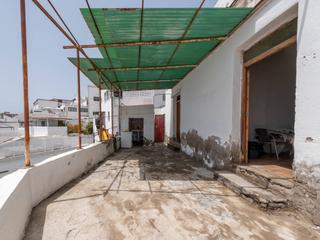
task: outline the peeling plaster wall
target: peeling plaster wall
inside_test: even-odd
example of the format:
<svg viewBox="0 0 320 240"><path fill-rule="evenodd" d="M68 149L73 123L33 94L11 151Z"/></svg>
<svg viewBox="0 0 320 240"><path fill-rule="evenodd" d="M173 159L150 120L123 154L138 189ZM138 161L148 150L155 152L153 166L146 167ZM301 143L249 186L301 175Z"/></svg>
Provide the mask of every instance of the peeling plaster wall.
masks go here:
<svg viewBox="0 0 320 240"><path fill-rule="evenodd" d="M199 136L197 131L193 129L188 131L187 133L182 133L181 141L182 149L183 151L199 160L203 160L204 164L209 168L222 169L230 167L232 162L235 159L239 159L239 152L240 148L239 144L233 142L229 139L228 141L222 142L221 138L214 136L210 136L206 139L204 139L200 136Z"/></svg>
<svg viewBox="0 0 320 240"><path fill-rule="evenodd" d="M173 90L173 94L180 91L181 95L181 118L182 150L188 154L203 159L208 167L226 167L232 162L239 162L240 150L240 134L241 90L242 68L242 52L267 35L274 31L281 25L293 19L297 16L297 0L269 0L227 40L223 43L181 82ZM197 148L199 140L202 146ZM205 154L202 149L206 149ZM197 138L193 138L196 134Z"/></svg>
<svg viewBox="0 0 320 240"><path fill-rule="evenodd" d="M295 141L294 145L295 149L294 167L298 183L295 188L294 199L296 204L299 208L306 209L313 218L314 223L320 226L320 93L320 80L319 82L320 71L320 4L319 0L299 0L299 7L298 30L297 71L296 104Z"/></svg>

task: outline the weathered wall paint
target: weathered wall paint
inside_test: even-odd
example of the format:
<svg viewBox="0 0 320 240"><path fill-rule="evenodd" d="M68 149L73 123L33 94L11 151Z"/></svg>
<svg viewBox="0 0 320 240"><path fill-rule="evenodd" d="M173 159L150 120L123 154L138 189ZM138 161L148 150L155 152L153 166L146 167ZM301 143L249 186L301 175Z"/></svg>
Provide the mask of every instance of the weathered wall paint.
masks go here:
<svg viewBox="0 0 320 240"><path fill-rule="evenodd" d="M300 183L296 185L294 198L296 204L299 208L306 209L313 218L314 223L320 225L320 99L319 95L320 89L319 79L320 73L320 18L319 14L320 10L320 4L319 0L299 0L298 27L297 69L296 106L295 137L294 145L295 149L294 167L297 180Z"/></svg>
<svg viewBox="0 0 320 240"><path fill-rule="evenodd" d="M197 134L203 141L214 138L217 145L226 145L233 146L232 157L236 163L239 158L240 152L241 114L241 91L242 69L242 53L264 37L277 29L281 25L288 22L297 17L297 0L272 0L266 2L262 8L258 11L237 30L236 30L232 36L223 43L183 80L173 90L173 96L180 92L181 98L181 132L187 135L189 131L195 130ZM182 150L190 154L190 151L196 147L188 146L188 140ZM224 166L231 160L226 156ZM220 161L214 159L221 159L212 157L210 161ZM212 162L208 166L212 166Z"/></svg>
<svg viewBox="0 0 320 240"><path fill-rule="evenodd" d="M228 144L233 143L239 146L241 129L240 124L241 102L242 56L242 52L248 49L255 43L285 23L290 21L298 16L297 65L296 95L295 140L294 144L295 150L294 168L296 176L294 202L295 206L305 210L312 218L315 223L320 225L320 109L319 87L320 63L320 14L320 5L318 0L271 0L266 2L260 10L246 22L227 40L181 82L173 89L174 93L181 92L181 131L183 135L182 150L191 155L202 158L209 166L224 166L231 162L226 150ZM212 150L204 152L205 142L213 138ZM210 161L206 159L211 154ZM220 159L224 159L222 165Z"/></svg>
<svg viewBox="0 0 320 240"><path fill-rule="evenodd" d="M197 131L193 129L186 133L182 133L181 139L181 143L183 151L199 160L203 160L204 164L209 168L220 169L225 169L230 167L233 162L239 163L240 157L240 149L239 144L233 142L233 144L230 139L228 141L222 142L220 137L214 136L210 136L206 139L204 139L200 136L199 136Z"/></svg>

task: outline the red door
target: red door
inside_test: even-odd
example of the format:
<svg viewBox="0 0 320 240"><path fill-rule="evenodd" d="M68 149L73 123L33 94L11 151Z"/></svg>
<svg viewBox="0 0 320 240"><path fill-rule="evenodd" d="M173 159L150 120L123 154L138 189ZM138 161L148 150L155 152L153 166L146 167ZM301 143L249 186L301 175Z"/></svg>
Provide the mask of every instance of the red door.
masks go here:
<svg viewBox="0 0 320 240"><path fill-rule="evenodd" d="M155 142L163 142L164 140L164 125L165 115L155 115Z"/></svg>

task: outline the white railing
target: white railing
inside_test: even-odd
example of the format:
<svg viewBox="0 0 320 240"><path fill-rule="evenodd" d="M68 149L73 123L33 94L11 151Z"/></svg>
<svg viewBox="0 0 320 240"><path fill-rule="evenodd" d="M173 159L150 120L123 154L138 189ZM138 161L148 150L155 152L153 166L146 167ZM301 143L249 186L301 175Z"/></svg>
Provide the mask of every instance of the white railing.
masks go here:
<svg viewBox="0 0 320 240"><path fill-rule="evenodd" d="M49 136L67 136L67 127L53 127L43 126L45 127L37 126L31 126L30 129L30 134L32 137ZM19 128L18 131L20 133L24 133L24 128Z"/></svg>

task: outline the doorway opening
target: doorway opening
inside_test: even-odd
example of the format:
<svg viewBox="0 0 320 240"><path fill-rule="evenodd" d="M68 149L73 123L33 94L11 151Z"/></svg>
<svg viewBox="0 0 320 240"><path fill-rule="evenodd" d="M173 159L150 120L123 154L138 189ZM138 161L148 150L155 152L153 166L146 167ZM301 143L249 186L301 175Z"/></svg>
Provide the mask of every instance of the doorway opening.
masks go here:
<svg viewBox="0 0 320 240"><path fill-rule="evenodd" d="M133 145L143 145L144 141L144 119L142 118L129 118L129 131L132 132L132 141Z"/></svg>
<svg viewBox="0 0 320 240"><path fill-rule="evenodd" d="M295 105L296 65L296 20L291 22L260 42L260 46L253 46L256 50L260 47L266 46L267 41L271 41L270 46L262 52L244 63L244 74L242 100L242 163L249 163L250 165L275 166L281 167L281 169L273 167L272 171L279 170L279 175L284 174L282 169L292 169L292 163L294 155L293 143L294 137ZM279 34L287 34L286 27L290 32L289 36L285 36L283 40L274 45L273 37L279 39Z"/></svg>

